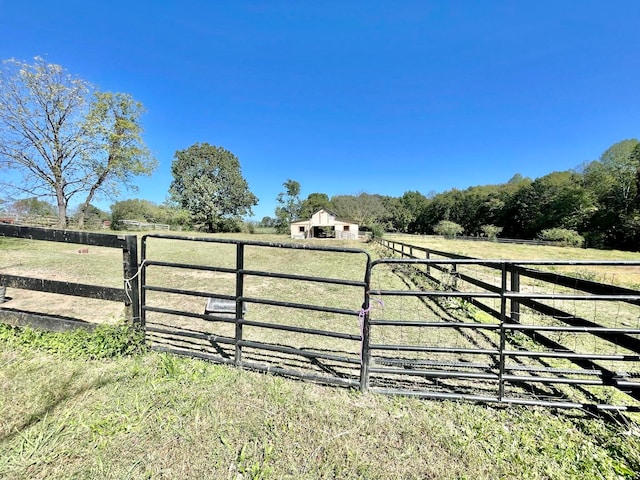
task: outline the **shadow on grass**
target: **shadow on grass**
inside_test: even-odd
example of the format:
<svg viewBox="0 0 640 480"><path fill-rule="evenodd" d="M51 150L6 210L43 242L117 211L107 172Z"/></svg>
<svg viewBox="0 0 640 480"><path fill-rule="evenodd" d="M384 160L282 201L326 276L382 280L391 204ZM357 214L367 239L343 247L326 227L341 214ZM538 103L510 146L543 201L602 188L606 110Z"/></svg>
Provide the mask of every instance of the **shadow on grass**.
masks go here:
<svg viewBox="0 0 640 480"><path fill-rule="evenodd" d="M116 375L109 378L100 378L81 388L75 390L73 387L74 382L79 378L81 372L76 370L63 383L57 383L54 391L50 392L45 405L33 412L23 414L24 420L16 425L11 426L5 434L0 433L0 442L5 440L10 441L26 429L37 424L49 415L60 405L82 395L87 392L101 388L114 383L118 380Z"/></svg>

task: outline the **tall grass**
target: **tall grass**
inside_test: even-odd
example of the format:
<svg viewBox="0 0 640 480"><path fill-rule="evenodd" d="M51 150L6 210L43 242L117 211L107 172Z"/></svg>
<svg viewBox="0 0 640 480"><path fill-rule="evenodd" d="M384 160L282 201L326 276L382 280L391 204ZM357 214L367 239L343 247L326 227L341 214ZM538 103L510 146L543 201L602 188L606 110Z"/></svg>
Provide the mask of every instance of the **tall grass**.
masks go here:
<svg viewBox="0 0 640 480"><path fill-rule="evenodd" d="M22 479L45 478L149 478L273 479L323 478L414 479L435 478L452 479L527 478L536 479L633 478L640 469L640 432L637 426L615 424L577 412L561 412L532 408L497 408L467 403L418 401L414 399L369 395L264 375L153 352L124 356L104 355L101 359L60 349L52 350L41 343L30 347L14 339L25 333L3 327L0 337L0 411L0 478ZM54 342L75 342L72 334L59 334ZM104 344L100 338L89 338L88 343Z"/></svg>

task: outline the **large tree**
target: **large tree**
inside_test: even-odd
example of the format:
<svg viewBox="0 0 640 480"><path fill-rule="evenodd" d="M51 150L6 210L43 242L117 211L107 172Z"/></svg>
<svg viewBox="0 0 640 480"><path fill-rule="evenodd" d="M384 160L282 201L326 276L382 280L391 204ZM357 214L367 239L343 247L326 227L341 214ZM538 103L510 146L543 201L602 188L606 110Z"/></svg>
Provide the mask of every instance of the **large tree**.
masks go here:
<svg viewBox="0 0 640 480"><path fill-rule="evenodd" d="M584 225L595 210L594 197L582 186L582 177L579 173L572 171L562 171L551 173L539 178L520 190L513 200L512 216L510 226L514 226L518 229L511 234L526 238L534 238L543 230L555 228L574 230L582 230Z"/></svg>
<svg viewBox="0 0 640 480"><path fill-rule="evenodd" d="M299 216L301 207L300 194L301 187L299 182L288 178L283 184L285 188L285 192L280 192L277 197L278 205L275 210L275 214L277 219L276 229L278 233L285 233L289 231L289 227L292 221L296 220Z"/></svg>
<svg viewBox="0 0 640 480"><path fill-rule="evenodd" d="M387 212L382 195L372 194L363 192L356 195L339 195L331 198L331 202L337 214L341 217L353 220L363 226L372 227L378 224L387 217Z"/></svg>
<svg viewBox="0 0 640 480"><path fill-rule="evenodd" d="M593 191L597 193L600 199L616 210L624 214L628 213L635 199L636 193L638 168L640 167L639 161L634 152L640 142L636 139L627 139L614 144L603 153L598 161L590 163L585 170L586 183Z"/></svg>
<svg viewBox="0 0 640 480"><path fill-rule="evenodd" d="M301 218L310 218L314 213L323 208L332 210L333 208L327 194L325 193L319 193L315 192L308 195L306 199L301 202L300 215Z"/></svg>
<svg viewBox="0 0 640 480"><path fill-rule="evenodd" d="M639 183L640 156L636 150L640 144L636 138L621 141L613 145L604 152L598 161L594 161L587 165L584 172L585 185L597 200L597 210L591 219L588 238L590 244L621 248L631 248L636 249L640 240L640 211L638 207Z"/></svg>
<svg viewBox="0 0 640 480"><path fill-rule="evenodd" d="M419 216L427 206L429 202L428 198L417 191L407 191L399 199L400 206L399 209L401 221L399 223L396 219L396 227L401 231L411 233L415 233L417 229L416 221Z"/></svg>
<svg viewBox="0 0 640 480"><path fill-rule="evenodd" d="M209 232L231 230L234 224L238 223L241 217L252 213L251 208L258 203L257 197L250 191L247 183L241 173L240 163L237 157L224 148L203 143L194 145L184 150L177 151L171 167L173 178L170 188L170 193L175 201L183 208L190 212L195 223L203 224Z"/></svg>
<svg viewBox="0 0 640 480"><path fill-rule="evenodd" d="M157 162L153 159L141 138L142 128L139 120L144 111L143 105L127 94L106 92L95 92L86 123L86 129L92 140L92 150L88 160L85 179L85 198L80 207L78 219L79 227L83 226L85 215L95 197L101 193L111 198L118 197L120 185L125 185L131 190L136 190L132 183L133 177L140 175L148 175L155 169Z"/></svg>
<svg viewBox="0 0 640 480"><path fill-rule="evenodd" d="M89 82L71 75L62 67L36 57L33 64L12 60L3 61L0 71L0 167L15 173L4 177L3 186L19 196L55 198L60 227L66 227L67 209L71 198L81 197L82 212L86 211L91 201L98 196L116 193L120 184L131 188L133 175L150 174L157 164L149 154L141 138L140 116L144 109L128 95L98 92Z"/></svg>

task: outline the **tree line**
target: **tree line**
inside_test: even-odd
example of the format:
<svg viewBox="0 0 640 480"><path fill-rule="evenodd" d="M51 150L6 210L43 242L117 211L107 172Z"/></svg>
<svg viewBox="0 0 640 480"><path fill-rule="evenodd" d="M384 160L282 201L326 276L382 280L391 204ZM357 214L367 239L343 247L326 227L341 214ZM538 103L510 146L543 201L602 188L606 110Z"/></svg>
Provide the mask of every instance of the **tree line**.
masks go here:
<svg viewBox="0 0 640 480"><path fill-rule="evenodd" d="M640 141L628 138L612 145L598 159L571 170L553 172L534 180L517 174L504 184L472 186L464 190L454 189L435 194L408 191L399 197L367 193L329 196L325 193L315 192L302 199L300 182L288 178L283 184L284 191L278 194L274 217L264 217L259 223L286 234L291 221L308 217L321 208L328 208L339 216L359 223L363 229L404 233L484 236L528 239L553 236L579 240L592 247L637 250L640 243ZM0 200L0 209L29 210L58 215L60 228L66 227L71 199L79 203L75 215L81 228L86 219L104 215L91 204L99 198L118 199L122 188L135 192L135 177L151 174L158 164L142 140L141 118L145 108L128 94L103 92L88 82L70 74L63 68L37 57L32 64L15 60L3 61L0 70L0 168L18 175L0 177L0 186L10 196ZM171 167L173 178L166 203L159 205L140 199L116 201L111 206L112 226L117 229L121 220L135 220L216 231L240 231L258 201L243 176L238 158L225 148L197 142L190 147L176 152Z"/></svg>
<svg viewBox="0 0 640 480"><path fill-rule="evenodd" d="M501 227L501 236L509 238L533 239L550 230L563 230L576 233L583 237L586 245L592 247L637 250L640 243L640 142L636 139L627 139L612 145L599 158L576 169L553 172L534 180L517 175L505 184L476 186L463 190L453 189L426 199L418 210L413 210L406 232L430 233L439 222L445 220L459 224L467 235L482 235L484 226L491 225Z"/></svg>
<svg viewBox="0 0 640 480"><path fill-rule="evenodd" d="M578 239L589 247L637 250L640 245L640 142L636 139L628 139L616 143L607 149L598 159L571 170L552 172L535 180L516 173L508 182L501 184L472 186L464 190L454 189L435 194L426 194L416 191L408 191L399 197L365 193L329 197L326 193L312 193L300 200L300 184L290 179L283 184L286 190L279 195L275 218L263 217L261 225L285 229L291 219L308 218L320 208L328 208L340 216L357 222L370 229L378 227L385 231L421 234L464 234L470 236L497 236L519 239Z"/></svg>

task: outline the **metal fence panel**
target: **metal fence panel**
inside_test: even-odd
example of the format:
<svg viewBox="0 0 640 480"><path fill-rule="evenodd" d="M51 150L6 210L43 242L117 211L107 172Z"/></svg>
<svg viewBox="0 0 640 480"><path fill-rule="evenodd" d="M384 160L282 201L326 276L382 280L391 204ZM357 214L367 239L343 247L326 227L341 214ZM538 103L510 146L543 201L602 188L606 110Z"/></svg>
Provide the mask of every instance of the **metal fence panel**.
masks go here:
<svg viewBox="0 0 640 480"><path fill-rule="evenodd" d="M536 405L570 406L600 410L638 410L640 397L640 292L629 287L605 284L557 273L568 267L617 269L637 272L640 262L590 261L550 261L518 262L476 259L383 241L391 251L404 257L372 261L371 292L375 291L378 279L393 274L404 278L399 288L376 291L386 308L372 311L369 322L372 332L370 389L383 393L399 393L435 398L453 398Z"/></svg>
<svg viewBox="0 0 640 480"><path fill-rule="evenodd" d="M362 338L358 321L366 295L365 275L370 259L365 250L302 244L288 244L153 234L142 238L142 319L149 343L154 349L188 355L237 366L337 384L358 387L360 382Z"/></svg>
<svg viewBox="0 0 640 480"><path fill-rule="evenodd" d="M640 262L518 262L476 259L394 243L388 247L405 258L389 258L372 261L364 250L301 244L282 244L153 234L142 237L142 321L152 348L233 365L383 393L435 398L606 410L640 410L640 292L628 286L607 285L558 273L565 267L607 266L614 268L638 268Z"/></svg>

